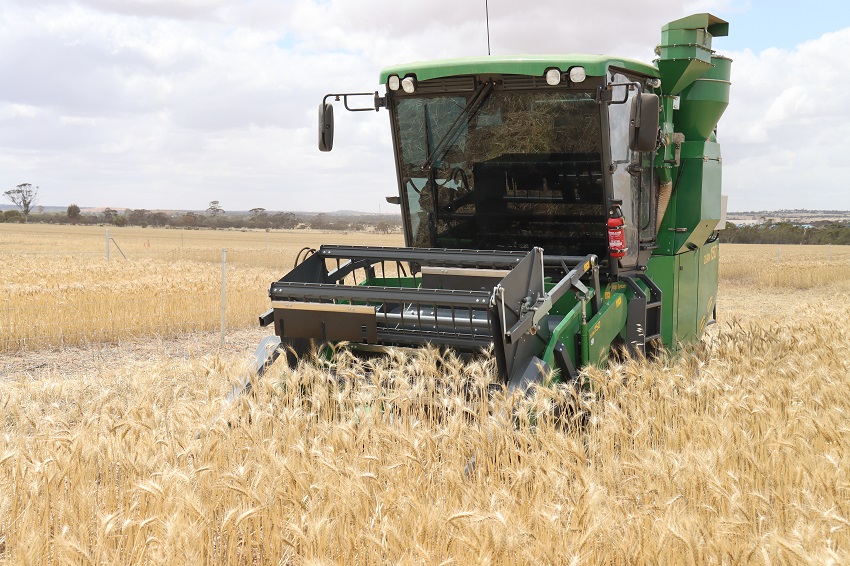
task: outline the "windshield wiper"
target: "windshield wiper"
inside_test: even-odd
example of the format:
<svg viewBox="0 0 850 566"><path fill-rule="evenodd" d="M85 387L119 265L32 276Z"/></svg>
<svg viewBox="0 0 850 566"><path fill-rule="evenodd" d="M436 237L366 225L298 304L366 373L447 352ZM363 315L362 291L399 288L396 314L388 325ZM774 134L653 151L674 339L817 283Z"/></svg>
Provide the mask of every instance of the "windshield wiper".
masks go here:
<svg viewBox="0 0 850 566"><path fill-rule="evenodd" d="M446 132L440 139L429 154L428 158L423 166L423 170L430 170L439 165L457 139L463 127L465 127L480 109L491 93L493 89L493 83L489 81L481 85L467 104L459 114Z"/></svg>

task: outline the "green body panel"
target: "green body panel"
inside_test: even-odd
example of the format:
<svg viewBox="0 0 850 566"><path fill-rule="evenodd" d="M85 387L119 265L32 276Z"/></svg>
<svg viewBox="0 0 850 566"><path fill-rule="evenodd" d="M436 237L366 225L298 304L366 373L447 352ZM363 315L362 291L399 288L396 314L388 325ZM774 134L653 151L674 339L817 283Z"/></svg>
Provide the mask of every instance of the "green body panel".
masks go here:
<svg viewBox="0 0 850 566"><path fill-rule="evenodd" d="M662 54L666 57L657 63L662 76L662 85L668 94L677 94L711 68L710 60L711 51L695 45L682 47L677 46L662 48Z"/></svg>
<svg viewBox="0 0 850 566"><path fill-rule="evenodd" d="M558 315L562 316L566 315L575 309L579 302L578 298L572 293L566 293L554 304L549 312L553 315ZM544 288L548 293L554 287L554 283L552 283L551 278L546 278L544 284ZM589 298L594 295L593 289L589 289Z"/></svg>
<svg viewBox="0 0 850 566"><path fill-rule="evenodd" d="M614 292L608 301L603 304L599 311L587 324L587 343L583 345L586 352L581 365L598 365L606 360L612 342L619 336L626 323L627 313L627 298L623 292Z"/></svg>
<svg viewBox="0 0 850 566"><path fill-rule="evenodd" d="M721 216L721 161L719 144L712 142L684 142L682 146L680 167L673 169L674 189L657 237L658 248L654 255L670 255L680 253L692 248L702 246L716 228Z"/></svg>
<svg viewBox="0 0 850 566"><path fill-rule="evenodd" d="M574 367L580 367L580 352L576 352L577 338L581 325L582 304L575 304L553 331L548 344L541 358L546 363L552 368L557 367L554 358L554 349L559 341L564 344L565 351L572 361Z"/></svg>
<svg viewBox="0 0 850 566"><path fill-rule="evenodd" d="M676 131L684 133L687 141L709 140L717 123L728 105L730 92L731 60L720 56L712 56L711 61L713 66L691 84L682 90L679 110L674 112L674 120Z"/></svg>
<svg viewBox="0 0 850 566"><path fill-rule="evenodd" d="M696 299L698 295L699 285L699 271L698 262L700 255L694 250L677 256L679 266L678 274L677 304L674 312L677 317L675 325L674 343L688 341L696 335L696 321L698 308Z"/></svg>
<svg viewBox="0 0 850 566"><path fill-rule="evenodd" d="M697 307L697 335L701 335L708 323L714 319L714 308L716 304L719 276L719 242L714 242L701 248L698 261L699 277L699 285Z"/></svg>
<svg viewBox="0 0 850 566"><path fill-rule="evenodd" d="M716 241L698 249L677 255L669 256L657 255L650 259L646 273L662 291L662 340L666 348L673 350L678 349L679 345L700 336L708 322L713 319L713 310L716 303L718 285L719 245Z"/></svg>
<svg viewBox="0 0 850 566"><path fill-rule="evenodd" d="M609 285L606 289L602 305L598 313L591 318L591 301L584 302L584 311L586 324L582 326L582 303L575 301L574 305L553 330L548 343L540 358L551 367L557 367L554 358L554 349L559 342L564 345L565 352L570 358L577 369L588 364L599 365L605 362L610 351L612 343L623 333L626 325L628 300L625 284L616 282Z"/></svg>
<svg viewBox="0 0 850 566"><path fill-rule="evenodd" d="M401 77L412 74L420 81L438 78L462 75L497 74L511 74L533 76L543 76L548 69L555 67L565 71L572 67L579 66L584 67L587 76L604 76L610 67L618 67L654 77L659 77L658 69L651 65L635 60L598 55L576 54L559 54L557 55L530 55L496 56L464 58L435 61L415 62L387 67L380 71L380 83L385 84L389 75L397 75Z"/></svg>
<svg viewBox="0 0 850 566"><path fill-rule="evenodd" d="M661 75L664 94L676 95L713 67L711 45L713 36L724 36L728 34L728 23L707 13L702 13L689 16L669 23L662 28L662 38L660 46L660 59L656 61Z"/></svg>
<svg viewBox="0 0 850 566"><path fill-rule="evenodd" d="M719 37L728 35L729 23L708 13L697 13L670 22L662 27L662 38L667 37L665 34L671 34L678 30L685 30L689 31L705 29L711 36Z"/></svg>

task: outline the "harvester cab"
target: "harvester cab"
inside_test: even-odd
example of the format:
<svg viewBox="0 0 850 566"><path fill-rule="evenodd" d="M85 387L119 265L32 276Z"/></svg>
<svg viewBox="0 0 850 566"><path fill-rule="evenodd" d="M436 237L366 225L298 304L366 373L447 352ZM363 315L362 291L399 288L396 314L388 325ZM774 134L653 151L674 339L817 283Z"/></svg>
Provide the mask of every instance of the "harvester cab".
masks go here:
<svg viewBox="0 0 850 566"><path fill-rule="evenodd" d="M259 317L261 325L270 325L292 356L306 353L312 343L344 341L356 352L370 353L431 343L475 355L492 344L501 379L512 387L523 387L551 376L572 380L583 365L604 363L613 348L622 347L642 356L661 344L671 349L698 337L714 318L718 270L717 230L722 228L719 148L714 130L728 102L730 61L711 50L712 38L726 35L729 24L709 14L696 14L665 25L654 65L617 57L572 54L469 58L391 66L379 74L386 93L328 94L319 106L319 149L329 152L333 146L335 100L351 111L388 111L391 128L399 192L386 200L401 207L406 248L323 246L270 287L271 309Z"/></svg>

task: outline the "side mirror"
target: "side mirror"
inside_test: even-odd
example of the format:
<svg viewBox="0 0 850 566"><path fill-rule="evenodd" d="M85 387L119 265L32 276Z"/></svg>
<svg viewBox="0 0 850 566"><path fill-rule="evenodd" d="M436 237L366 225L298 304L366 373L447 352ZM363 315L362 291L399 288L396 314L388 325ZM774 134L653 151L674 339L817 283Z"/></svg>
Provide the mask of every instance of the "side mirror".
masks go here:
<svg viewBox="0 0 850 566"><path fill-rule="evenodd" d="M629 147L632 151L643 152L651 152L656 148L659 114L659 100L657 95L648 93L642 93L633 98L630 110L629 137Z"/></svg>
<svg viewBox="0 0 850 566"><path fill-rule="evenodd" d="M325 152L331 151L333 147L334 127L334 120L333 107L331 103L322 102L319 106L319 115L318 144L319 150Z"/></svg>

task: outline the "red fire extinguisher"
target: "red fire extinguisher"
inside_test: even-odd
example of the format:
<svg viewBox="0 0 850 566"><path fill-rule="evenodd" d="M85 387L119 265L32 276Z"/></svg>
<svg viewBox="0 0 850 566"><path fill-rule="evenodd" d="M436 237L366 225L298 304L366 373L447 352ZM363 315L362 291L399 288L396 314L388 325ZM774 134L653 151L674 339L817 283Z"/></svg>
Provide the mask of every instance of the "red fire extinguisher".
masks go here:
<svg viewBox="0 0 850 566"><path fill-rule="evenodd" d="M625 239L625 224L623 214L619 204L615 204L611 208L608 220L608 230L609 252L611 257L619 259L625 256L627 251Z"/></svg>

